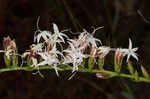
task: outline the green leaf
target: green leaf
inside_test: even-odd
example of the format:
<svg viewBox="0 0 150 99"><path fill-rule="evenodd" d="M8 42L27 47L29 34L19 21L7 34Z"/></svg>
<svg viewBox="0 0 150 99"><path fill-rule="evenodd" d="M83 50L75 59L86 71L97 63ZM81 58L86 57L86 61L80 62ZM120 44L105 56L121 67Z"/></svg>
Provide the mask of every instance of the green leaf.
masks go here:
<svg viewBox="0 0 150 99"><path fill-rule="evenodd" d="M32 65L32 60L28 55L27 60L27 64L28 66Z"/></svg>
<svg viewBox="0 0 150 99"><path fill-rule="evenodd" d="M133 75L134 74L134 70L133 66L131 62L128 62L128 68L129 72Z"/></svg>
<svg viewBox="0 0 150 99"><path fill-rule="evenodd" d="M103 70L104 62L104 58L99 58L98 61L98 66L100 70Z"/></svg>
<svg viewBox="0 0 150 99"><path fill-rule="evenodd" d="M85 60L84 58L81 64L81 66L85 66L86 61Z"/></svg>
<svg viewBox="0 0 150 99"><path fill-rule="evenodd" d="M119 73L121 69L121 64L117 64L116 61L114 67L115 72L118 72Z"/></svg>
<svg viewBox="0 0 150 99"><path fill-rule="evenodd" d="M7 68L8 66L8 69L11 65L11 59L8 59L6 55L4 55L4 61Z"/></svg>
<svg viewBox="0 0 150 99"><path fill-rule="evenodd" d="M14 66L18 66L18 56L14 55L13 57L12 55L12 65Z"/></svg>
<svg viewBox="0 0 150 99"><path fill-rule="evenodd" d="M139 81L139 75L137 71L136 70L134 74L135 80L135 81Z"/></svg>
<svg viewBox="0 0 150 99"><path fill-rule="evenodd" d="M144 77L148 79L149 79L149 75L146 70L142 65L141 68L141 69Z"/></svg>
<svg viewBox="0 0 150 99"><path fill-rule="evenodd" d="M91 70L94 68L95 60L93 57L90 57L88 60L88 69Z"/></svg>
<svg viewBox="0 0 150 99"><path fill-rule="evenodd" d="M115 55L114 62L114 70L119 73L120 73L120 72L122 65L123 57L119 57L118 60Z"/></svg>

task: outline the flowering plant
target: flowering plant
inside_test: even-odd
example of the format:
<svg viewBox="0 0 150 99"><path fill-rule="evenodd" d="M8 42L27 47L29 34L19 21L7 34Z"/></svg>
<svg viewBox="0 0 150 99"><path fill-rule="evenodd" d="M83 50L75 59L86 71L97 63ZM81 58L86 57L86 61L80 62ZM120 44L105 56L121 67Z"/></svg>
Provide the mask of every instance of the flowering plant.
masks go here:
<svg viewBox="0 0 150 99"><path fill-rule="evenodd" d="M83 30L76 39L71 39L65 34L66 30L62 31L60 31L58 27L54 22L53 24L53 31L46 31L48 30L41 31L37 24L37 30L34 35L34 42L35 43L30 46L30 50L25 51L22 55L18 54L16 45L15 40L11 40L9 36L5 38L4 39L4 49L0 51L2 53L4 53L4 58L7 68L2 68L1 67L0 72L18 70L24 70L28 71L46 69L54 69L58 77L59 75L58 71L68 70L72 70L72 72L89 72L96 73L97 78L108 78L117 76L122 77L124 77L132 79L136 81L141 81L150 82L150 78L149 75L146 70L143 66L141 66L141 70L143 75L143 77L139 77L137 70L134 69L131 62L130 57L131 57L135 58L138 62L138 57L136 52L139 48L132 48L132 42L130 38L129 39L129 48L112 48L109 46L102 46L102 41L97 38L94 37L94 35L97 30L103 28L101 27L100 27L96 29L91 33L90 33L84 29ZM113 70L111 71L104 68L105 67L106 67L104 62L105 58L111 52L115 53L114 54L114 66L111 67L114 68L114 72ZM121 71L124 59L125 57L126 59L127 69L129 70L129 74L123 73ZM19 65L18 60L18 55L20 55L23 61L20 67ZM63 48L63 44L67 44L67 48ZM84 66L88 64L88 67ZM61 49L58 48L61 47ZM87 62L89 63L84 63Z"/></svg>

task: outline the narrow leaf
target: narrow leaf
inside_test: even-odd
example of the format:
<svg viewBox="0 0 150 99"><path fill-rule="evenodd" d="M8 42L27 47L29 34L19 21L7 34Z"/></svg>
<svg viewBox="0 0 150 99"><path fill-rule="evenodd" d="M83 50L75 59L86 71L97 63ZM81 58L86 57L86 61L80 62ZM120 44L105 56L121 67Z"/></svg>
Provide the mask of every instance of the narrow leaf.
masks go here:
<svg viewBox="0 0 150 99"><path fill-rule="evenodd" d="M11 59L8 59L6 55L4 55L4 60L6 67L8 67L9 68L11 64Z"/></svg>
<svg viewBox="0 0 150 99"><path fill-rule="evenodd" d="M139 75L137 71L136 70L134 74L135 80L135 81L139 81Z"/></svg>
<svg viewBox="0 0 150 99"><path fill-rule="evenodd" d="M18 62L19 64L18 59L18 54L17 56L18 52L18 48L16 48L16 52L14 53L17 55L13 55L12 58L12 65L14 66L18 66L19 65Z"/></svg>
<svg viewBox="0 0 150 99"><path fill-rule="evenodd" d="M149 75L146 70L142 65L141 68L141 69L144 77L148 79L149 79Z"/></svg>
<svg viewBox="0 0 150 99"><path fill-rule="evenodd" d="M94 60L95 62L94 58L90 57L88 60L88 69L90 69L90 70L94 68Z"/></svg>
<svg viewBox="0 0 150 99"><path fill-rule="evenodd" d="M32 60L28 55L27 60L27 64L28 66L32 65Z"/></svg>
<svg viewBox="0 0 150 99"><path fill-rule="evenodd" d="M114 70L119 73L121 69L121 64L117 64L116 61L114 65Z"/></svg>
<svg viewBox="0 0 150 99"><path fill-rule="evenodd" d="M98 61L98 66L100 70L103 70L104 60L104 58L99 58Z"/></svg>
<svg viewBox="0 0 150 99"><path fill-rule="evenodd" d="M128 62L128 68L129 72L133 75L134 74L134 70L133 66L131 62Z"/></svg>
<svg viewBox="0 0 150 99"><path fill-rule="evenodd" d="M86 62L84 58L81 64L81 66L83 66L84 67Z"/></svg>
<svg viewBox="0 0 150 99"><path fill-rule="evenodd" d="M18 66L18 56L14 55L13 57L12 55L12 65L14 66Z"/></svg>

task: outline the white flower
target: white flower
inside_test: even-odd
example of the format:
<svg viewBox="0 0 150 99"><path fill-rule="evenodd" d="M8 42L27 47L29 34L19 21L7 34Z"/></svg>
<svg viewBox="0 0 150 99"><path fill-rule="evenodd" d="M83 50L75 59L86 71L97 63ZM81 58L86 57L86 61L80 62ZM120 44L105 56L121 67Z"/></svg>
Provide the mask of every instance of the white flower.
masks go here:
<svg viewBox="0 0 150 99"><path fill-rule="evenodd" d="M47 50L53 49L51 48L57 44L57 43L61 46L62 50L63 48L61 44L62 41L58 39L56 39L53 37L49 39L46 41L47 47L46 45Z"/></svg>
<svg viewBox="0 0 150 99"><path fill-rule="evenodd" d="M49 65L53 66L54 70L55 68L56 74L58 77L59 75L57 69L57 65L60 64L60 63L56 56L46 52L42 53L38 53L41 57L41 58L44 60L36 65L38 68L38 66Z"/></svg>
<svg viewBox="0 0 150 99"><path fill-rule="evenodd" d="M38 17L37 24L37 31L35 31L34 36L34 43L36 40L38 44L39 43L41 38L43 38L46 42L50 37L51 39L51 32L49 31L41 31L38 25L40 17ZM39 32L39 34L36 33ZM36 36L36 34L37 34L37 35Z"/></svg>
<svg viewBox="0 0 150 99"><path fill-rule="evenodd" d="M52 37L50 36L52 36L50 31L39 31L41 32L34 37L34 41L38 41L36 42L39 43L41 38L43 38L45 42L46 41L50 38Z"/></svg>
<svg viewBox="0 0 150 99"><path fill-rule="evenodd" d="M111 50L111 48L106 46L101 46L97 49L99 49L99 56L100 58L104 58Z"/></svg>
<svg viewBox="0 0 150 99"><path fill-rule="evenodd" d="M129 48L128 49L124 49L124 51L127 55L127 62L128 62L130 57L132 56L133 57L138 61L137 53L134 53L139 49L137 48L132 48L132 42L130 38L129 39Z"/></svg>
<svg viewBox="0 0 150 99"><path fill-rule="evenodd" d="M59 54L61 56L64 57L64 56L61 52L57 50L56 45L55 44L52 49L49 51L48 52L48 53L56 56L57 58Z"/></svg>
<svg viewBox="0 0 150 99"><path fill-rule="evenodd" d="M85 44L87 43L82 41L81 43L80 40L76 39L68 39L68 41L70 41L74 47L75 48L79 48L81 50L85 48L87 44Z"/></svg>
<svg viewBox="0 0 150 99"><path fill-rule="evenodd" d="M54 23L53 23L54 35L53 33L54 40L57 40L58 38L63 42L65 43L63 36L64 37L68 38L68 36L59 31L58 26Z"/></svg>
<svg viewBox="0 0 150 99"><path fill-rule="evenodd" d="M43 43L40 43L36 44L32 44L30 47L32 51L37 52L41 52L43 47Z"/></svg>
<svg viewBox="0 0 150 99"><path fill-rule="evenodd" d="M43 43L39 43L37 44L33 44L30 46L30 50L27 51L23 53L22 58L26 58L24 57L29 56L31 58L32 62L32 63L31 67L35 66L35 68L38 63L37 57L37 53L41 52L43 47Z"/></svg>
<svg viewBox="0 0 150 99"><path fill-rule="evenodd" d="M92 46L96 47L97 50L97 43L100 43L101 45L101 41L98 39L94 38L92 34L88 33L85 29L83 29L83 33L82 31L78 37L78 39L73 39L75 40L71 39L67 39L72 42L73 46L76 48L80 48L82 51L83 53L85 50L88 46L90 46L94 47Z"/></svg>
<svg viewBox="0 0 150 99"><path fill-rule="evenodd" d="M31 57L33 65L32 63L31 67L32 67L36 66L38 63L37 58L33 57Z"/></svg>
<svg viewBox="0 0 150 99"><path fill-rule="evenodd" d="M57 77L58 76L59 76L57 69L57 65L60 64L58 57L59 54L60 56L64 57L62 53L61 52L57 50L56 45L54 45L50 51L40 52L36 54L40 55L43 60L43 61L36 65L39 66L45 65L49 65L53 66L54 70L55 69Z"/></svg>
<svg viewBox="0 0 150 99"><path fill-rule="evenodd" d="M73 71L71 72L77 71L78 70L78 66L81 65L82 62L84 58L88 57L82 53L80 48L75 48L72 43L69 42L70 48L71 49L65 50L63 51L66 52L68 57L66 57L63 63L64 64L68 63L72 63L73 65Z"/></svg>
<svg viewBox="0 0 150 99"><path fill-rule="evenodd" d="M91 44L92 46L96 46L97 48L97 43L100 43L101 45L101 41L98 39L94 38L92 34L89 33L84 29L82 33L80 34L78 39L80 42L84 42L88 45Z"/></svg>
<svg viewBox="0 0 150 99"><path fill-rule="evenodd" d="M36 66L38 63L38 61L35 54L34 55L31 51L29 52L24 52L22 56L22 58L26 58L24 57L29 56L31 58L32 62L31 68L32 67L36 67ZM22 61L22 65L24 62L25 61Z"/></svg>
<svg viewBox="0 0 150 99"><path fill-rule="evenodd" d="M22 57L24 57L24 58L28 55L31 57L35 57L37 53L42 51L43 45L44 44L40 43L38 44L32 44L30 47L31 49L23 53Z"/></svg>
<svg viewBox="0 0 150 99"><path fill-rule="evenodd" d="M86 39L86 41L90 43L92 46L96 46L97 48L97 44L95 43L99 42L101 45L101 41L100 40L93 37L93 35L90 35L88 32Z"/></svg>
<svg viewBox="0 0 150 99"><path fill-rule="evenodd" d="M42 53L38 53L38 55L42 56L40 57L45 61L43 61L36 65L38 66L42 65L46 65L47 64L48 65L59 64L59 60L57 59L55 55L50 54L46 52Z"/></svg>

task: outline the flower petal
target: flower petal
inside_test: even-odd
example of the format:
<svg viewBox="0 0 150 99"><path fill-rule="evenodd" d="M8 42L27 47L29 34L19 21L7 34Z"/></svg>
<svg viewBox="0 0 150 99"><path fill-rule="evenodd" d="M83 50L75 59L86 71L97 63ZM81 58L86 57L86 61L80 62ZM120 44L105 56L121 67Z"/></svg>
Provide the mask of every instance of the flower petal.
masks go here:
<svg viewBox="0 0 150 99"><path fill-rule="evenodd" d="M129 39L129 49L132 49L132 42L130 38Z"/></svg>
<svg viewBox="0 0 150 99"><path fill-rule="evenodd" d="M132 55L138 62L138 58L136 54L137 53L133 53Z"/></svg>
<svg viewBox="0 0 150 99"><path fill-rule="evenodd" d="M58 27L54 22L53 25L54 33L59 33L59 31Z"/></svg>

